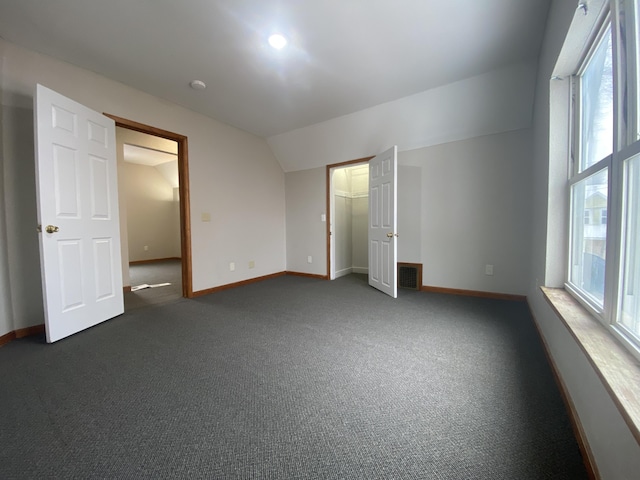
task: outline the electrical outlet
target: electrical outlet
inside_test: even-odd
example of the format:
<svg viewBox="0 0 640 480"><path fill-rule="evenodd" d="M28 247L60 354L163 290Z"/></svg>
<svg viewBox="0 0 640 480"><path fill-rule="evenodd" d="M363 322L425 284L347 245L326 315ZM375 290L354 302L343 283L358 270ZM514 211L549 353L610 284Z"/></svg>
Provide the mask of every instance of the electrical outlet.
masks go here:
<svg viewBox="0 0 640 480"><path fill-rule="evenodd" d="M148 245L144 245L144 248L143 246L144 251L148 251L149 250L149 246Z"/></svg>
<svg viewBox="0 0 640 480"><path fill-rule="evenodd" d="M231 271L235 271L235 264L234 262L230 262L229 265L229 270Z"/></svg>
<svg viewBox="0 0 640 480"><path fill-rule="evenodd" d="M307 258L307 261L310 265L312 262L312 256L309 255Z"/></svg>
<svg viewBox="0 0 640 480"><path fill-rule="evenodd" d="M485 275L492 276L494 273L494 266L490 264L486 264L488 265L485 265Z"/></svg>
<svg viewBox="0 0 640 480"><path fill-rule="evenodd" d="M255 262L256 261L253 260L249 261L248 265L249 269L251 269L255 268Z"/></svg>

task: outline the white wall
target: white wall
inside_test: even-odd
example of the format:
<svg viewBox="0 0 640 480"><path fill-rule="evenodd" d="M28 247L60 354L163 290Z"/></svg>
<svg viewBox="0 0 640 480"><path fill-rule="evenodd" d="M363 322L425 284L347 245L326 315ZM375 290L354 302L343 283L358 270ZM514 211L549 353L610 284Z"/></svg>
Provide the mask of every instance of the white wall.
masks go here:
<svg viewBox="0 0 640 480"><path fill-rule="evenodd" d="M352 268L354 273L368 273L369 266L368 247L369 205L368 196L357 196L352 199L352 241L351 245L352 251Z"/></svg>
<svg viewBox="0 0 640 480"><path fill-rule="evenodd" d="M12 318L11 295L11 286L9 280L9 266L7 254L7 231L5 213L6 204L5 197L6 187L4 171L4 146L3 137L0 133L0 184L2 187L2 194L0 194L0 336L1 336L14 330ZM4 108L0 102L0 132L2 132L3 118ZM2 56L0 59L0 79L2 78L3 66ZM2 93L2 85L0 81L0 98Z"/></svg>
<svg viewBox="0 0 640 480"><path fill-rule="evenodd" d="M97 111L109 113L188 136L189 142L189 160L192 226L193 288L197 291L285 270L285 218L284 175L265 140L88 71L21 48L0 39L0 57L3 63L2 84L5 209L8 236L6 254L9 260L13 330L43 323L37 237L35 230L36 219L33 138L33 97L36 83L41 83ZM201 213L210 213L211 222L201 222ZM236 270L230 273L228 264L232 261L236 263ZM248 261L255 261L255 269L249 269Z"/></svg>
<svg viewBox="0 0 640 480"><path fill-rule="evenodd" d="M397 193L398 237L397 253L399 262L414 263L422 263L422 223L428 219L423 218L422 209L422 167L406 165L400 160L397 171L399 188ZM401 160L405 154L401 153Z"/></svg>
<svg viewBox="0 0 640 480"><path fill-rule="evenodd" d="M423 266L423 284L438 287L524 295L527 290L531 227L530 220L531 200L530 178L531 148L531 130L524 129L399 153L399 166L420 167L422 196L421 211L421 262ZM485 264L494 265L494 276L485 275ZM399 192L412 189L411 185L398 183ZM405 235L399 227L399 248Z"/></svg>
<svg viewBox="0 0 640 480"><path fill-rule="evenodd" d="M336 193L334 196L334 202L333 233L335 245L335 263L334 268L336 278L351 273L353 264L353 249L352 238L353 230L352 203L352 198L344 193Z"/></svg>
<svg viewBox="0 0 640 480"><path fill-rule="evenodd" d="M3 253L7 258L8 274L10 286L7 304L11 306L9 325L15 330L43 323L42 292L39 258L35 188L35 172L33 122L33 108L18 108L3 101L3 112L2 128L4 156L3 161L6 234L6 249ZM10 65L5 59L2 79L6 78ZM3 87L3 98L6 98L10 90L5 83ZM2 43L0 39L0 53L2 50Z"/></svg>
<svg viewBox="0 0 640 480"><path fill-rule="evenodd" d="M327 258L326 235L326 223L321 221L321 215L326 212L326 167L288 173L285 177L286 199L286 213L287 225L286 229L287 271L327 276L326 265ZM313 263L309 264L307 260L307 256L312 256Z"/></svg>
<svg viewBox="0 0 640 480"><path fill-rule="evenodd" d="M332 239L334 243L334 252L333 259L335 276L338 277L351 273L352 263L352 210L351 187L347 168L343 168L331 171L333 190L333 211L331 215L332 229Z"/></svg>
<svg viewBox="0 0 640 480"><path fill-rule="evenodd" d="M533 97L535 86L535 62L517 64L357 112L283 134L267 138L268 142L285 172L314 168L377 154L395 144L403 151L495 133L526 128L531 125Z"/></svg>
<svg viewBox="0 0 640 480"><path fill-rule="evenodd" d="M551 86L555 89L563 87L550 81L555 65L576 10L577 1L553 0L548 18L543 47L540 55L534 112L534 123L533 214L531 270L528 280L528 300L555 362L572 398L596 460L602 479L636 479L640 469L640 448L597 375L571 335L543 298L537 286L543 282L551 286L561 286L561 278L558 273L558 266L549 262L562 263L562 255L557 252L564 243L564 229L558 226L564 221L566 208L566 195L562 168L558 172L555 157L550 169L550 111L549 106Z"/></svg>
<svg viewBox="0 0 640 480"><path fill-rule="evenodd" d="M529 268L531 192L530 185L531 150L531 129L523 129L399 153L398 161L398 261L423 263L423 285L522 295L526 294ZM316 220L324 210L325 192L324 167L300 172L286 173L287 195L287 254L289 263L296 259L296 271L308 273L325 273L305 264L306 255L324 255L325 226ZM494 264L494 276L485 275L485 264Z"/></svg>

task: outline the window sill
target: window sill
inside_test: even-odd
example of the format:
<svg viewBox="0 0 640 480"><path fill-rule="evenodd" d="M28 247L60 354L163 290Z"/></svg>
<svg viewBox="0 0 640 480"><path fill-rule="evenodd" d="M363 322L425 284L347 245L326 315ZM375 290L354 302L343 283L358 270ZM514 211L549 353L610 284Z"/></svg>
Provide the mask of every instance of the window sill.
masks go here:
<svg viewBox="0 0 640 480"><path fill-rule="evenodd" d="M640 362L608 332L606 328L600 323L564 289L540 287L546 299L567 328L587 357L630 429L636 441L640 444Z"/></svg>

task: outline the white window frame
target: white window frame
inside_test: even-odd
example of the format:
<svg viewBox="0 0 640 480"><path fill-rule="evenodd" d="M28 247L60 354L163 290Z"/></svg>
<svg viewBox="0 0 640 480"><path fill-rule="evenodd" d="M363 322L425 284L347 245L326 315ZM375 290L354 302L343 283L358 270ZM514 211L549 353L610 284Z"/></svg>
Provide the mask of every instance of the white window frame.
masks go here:
<svg viewBox="0 0 640 480"><path fill-rule="evenodd" d="M567 267L565 274L565 289L572 295L640 360L640 338L617 322L618 314L621 310L622 296L619 290L623 279L624 269L621 250L625 236L623 221L624 166L625 162L640 154L640 95L638 81L640 70L638 54L640 50L640 26L636 27L635 37L627 37L624 59L619 53L620 31L618 14L621 0L610 0L610 8L605 10L590 41L572 81L571 88L572 106L569 121L571 132L571 146L569 158L567 197L569 206ZM571 283L571 269L573 242L573 227L575 208L585 208L574 206L572 199L572 186L604 170L608 171L608 186L606 212L606 261L604 298L602 307L592 300L589 294ZM581 124L580 78L606 32L610 23L613 54L613 94L614 98L613 153L580 172ZM627 94L631 98L626 105L628 118L622 118L621 82L626 84ZM640 19L640 0L635 0L635 8L626 15L634 15L636 20ZM575 228L582 229L585 224L583 219ZM581 218L586 219L586 215L582 214Z"/></svg>
<svg viewBox="0 0 640 480"><path fill-rule="evenodd" d="M574 205L572 199L572 187L588 178L605 170L608 170L608 183L607 208L610 212L611 197L609 193L611 188L611 171L613 154L607 156L580 172L582 150L581 134L582 130L581 91L581 78L607 32L611 27L612 42L614 34L611 16L608 12L600 22L596 34L591 41L575 75L573 75L571 85L572 109L570 122L572 131L572 150L568 184L568 203L570 207L568 227L569 231L569 253L567 257L567 262L565 289L569 291L590 313L603 323L606 323L608 302L606 289L607 279L605 274L605 296L602 307L598 303L590 294L579 287L571 283L572 262L574 261L574 236L583 232L574 232L572 228L575 208L584 208ZM611 242L609 235L609 225L607 225L606 249L607 253L606 258L607 272L610 258L609 246ZM614 132L615 128L615 99L614 101ZM587 224L583 223L577 228L583 228ZM613 150L615 151L616 144L614 139ZM615 98L615 81L614 83L614 100ZM615 71L615 57L614 59L614 73ZM587 218L583 213L582 217Z"/></svg>

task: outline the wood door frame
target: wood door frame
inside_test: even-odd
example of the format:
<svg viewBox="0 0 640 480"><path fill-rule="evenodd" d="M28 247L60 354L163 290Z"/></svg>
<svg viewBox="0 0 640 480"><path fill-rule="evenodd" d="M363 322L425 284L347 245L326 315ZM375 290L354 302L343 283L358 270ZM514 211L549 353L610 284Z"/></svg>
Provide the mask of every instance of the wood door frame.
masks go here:
<svg viewBox="0 0 640 480"><path fill-rule="evenodd" d="M336 168L352 166L353 165L365 163L376 156L370 156L334 164L326 165L326 270L326 278L331 281L331 212L331 171Z"/></svg>
<svg viewBox="0 0 640 480"><path fill-rule="evenodd" d="M171 140L176 141L178 145L178 162L180 205L181 258L182 264L182 296L188 298L193 298L192 270L191 232L190 209L189 174L188 161L188 137L186 136L151 126L106 113L102 113L106 116L114 120L117 127L121 127L127 129Z"/></svg>

